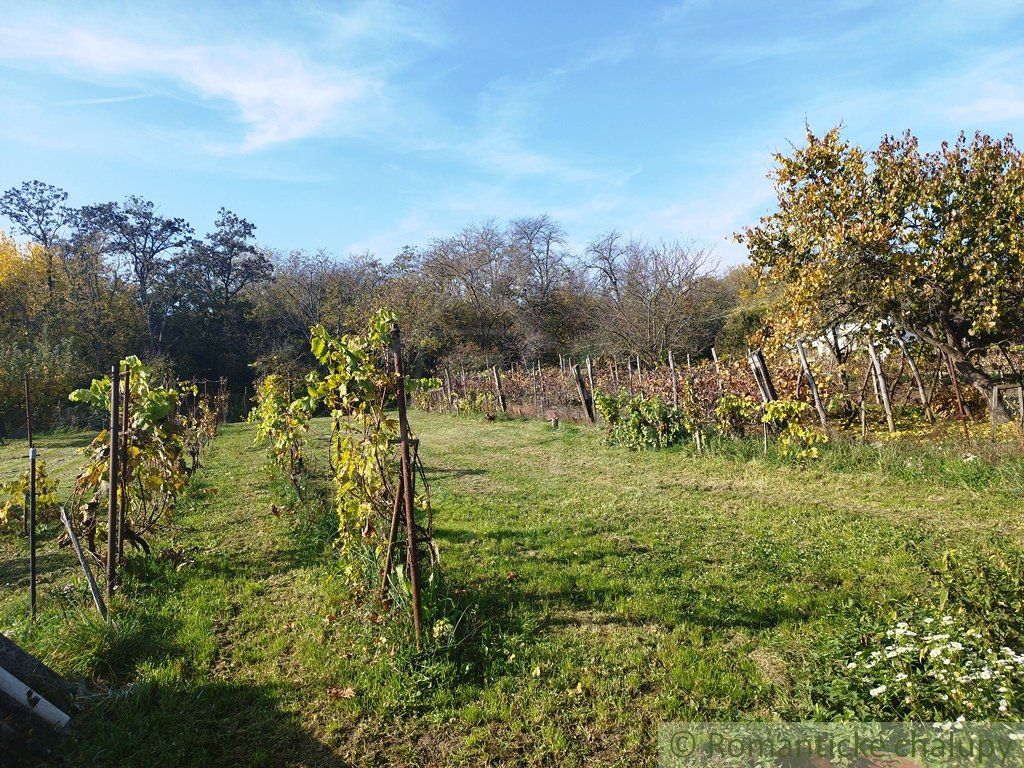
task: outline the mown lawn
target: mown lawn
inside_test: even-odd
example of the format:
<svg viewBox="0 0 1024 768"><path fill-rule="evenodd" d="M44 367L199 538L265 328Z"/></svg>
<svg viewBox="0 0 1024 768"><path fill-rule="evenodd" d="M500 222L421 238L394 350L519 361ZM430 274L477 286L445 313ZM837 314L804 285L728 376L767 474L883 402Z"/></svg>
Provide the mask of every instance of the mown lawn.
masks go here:
<svg viewBox="0 0 1024 768"><path fill-rule="evenodd" d="M40 620L29 625L22 542L6 534L0 542L0 628L70 677L87 679L96 695L76 721L66 751L70 764L163 765L637 765L655 761L654 727L663 719L815 718L815 681L823 674L821 653L835 638L854 633L864 614L898 613L937 591L933 570L946 549L981 551L1021 546L1020 479L978 469L957 470L958 456L934 467L919 458L833 462L803 468L762 460L754 450L699 458L684 450L636 454L604 446L594 429L414 413L431 487L443 571L426 631L443 618L459 626L460 644L413 653L369 603L353 604L330 544L335 523L329 510L273 513L285 490L260 469L266 459L247 425L228 425L217 439L172 530L156 546L157 558L134 557L111 625L101 624L84 606L82 583L67 550L55 550L53 527L44 532ZM73 452L85 439L57 436L40 441L41 453L65 480L74 472ZM0 473L10 478L22 446L0 446Z"/></svg>

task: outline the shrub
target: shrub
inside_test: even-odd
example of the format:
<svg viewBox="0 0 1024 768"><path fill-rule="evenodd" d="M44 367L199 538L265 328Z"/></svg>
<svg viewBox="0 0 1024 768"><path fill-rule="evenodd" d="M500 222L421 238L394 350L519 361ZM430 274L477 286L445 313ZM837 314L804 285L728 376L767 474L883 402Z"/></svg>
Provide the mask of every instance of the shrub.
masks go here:
<svg viewBox="0 0 1024 768"><path fill-rule="evenodd" d="M720 428L723 434L738 438L746 435L752 425L757 422L760 409L759 405L750 397L726 392L721 395L715 406L715 414Z"/></svg>
<svg viewBox="0 0 1024 768"><path fill-rule="evenodd" d="M821 702L828 716L849 716L863 720L971 721L1019 719L1024 711L1024 656L1021 652L1024 626L1021 610L1024 599L1024 559L1019 555L974 556L966 557L947 552L935 576L936 582L932 600L881 622L869 618L842 642L827 666L831 673L821 691Z"/></svg>
<svg viewBox="0 0 1024 768"><path fill-rule="evenodd" d="M657 396L634 395L622 392L609 395L598 393L593 400L605 423L607 443L628 447L635 450L650 448L657 449L679 444L688 438L692 431L692 425L684 412Z"/></svg>
<svg viewBox="0 0 1024 768"><path fill-rule="evenodd" d="M765 405L762 422L766 424L782 425L778 438L779 452L782 456L800 461L817 459L819 455L818 446L828 442L828 437L815 429L801 425L799 417L809 409L807 403L786 399L782 399L769 402Z"/></svg>

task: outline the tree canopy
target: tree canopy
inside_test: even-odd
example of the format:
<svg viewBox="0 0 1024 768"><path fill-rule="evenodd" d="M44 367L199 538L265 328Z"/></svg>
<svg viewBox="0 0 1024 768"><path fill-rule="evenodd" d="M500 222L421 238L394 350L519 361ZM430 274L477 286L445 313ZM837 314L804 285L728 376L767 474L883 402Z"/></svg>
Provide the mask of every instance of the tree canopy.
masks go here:
<svg viewBox="0 0 1024 768"><path fill-rule="evenodd" d="M805 145L775 156L776 166L771 175L777 193L777 210L739 234L764 285L782 288L769 321L777 335L823 335L842 326L915 335L947 356L969 382L986 392L992 381L983 356L994 345L1024 342L1024 161L1011 136L998 140L987 135L961 136L933 152L922 152L917 139L908 132L898 137L887 136L870 152L847 142L837 126L820 137L808 129Z"/></svg>

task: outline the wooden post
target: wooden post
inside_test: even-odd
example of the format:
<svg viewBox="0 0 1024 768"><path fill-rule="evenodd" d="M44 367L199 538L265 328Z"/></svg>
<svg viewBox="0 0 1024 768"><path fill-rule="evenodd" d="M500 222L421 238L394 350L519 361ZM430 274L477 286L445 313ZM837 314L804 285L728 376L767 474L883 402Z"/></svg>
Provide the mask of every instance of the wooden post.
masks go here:
<svg viewBox="0 0 1024 768"><path fill-rule="evenodd" d="M641 358L637 354L636 361L636 368L637 388L642 392L643 383Z"/></svg>
<svg viewBox="0 0 1024 768"><path fill-rule="evenodd" d="M407 561L410 585L414 628L417 646L420 647L422 630L421 605L417 566L415 520L415 469L412 459L410 433L406 408L401 341L399 325L395 324L393 328L393 345L394 371L396 379L396 396L399 426L401 462L401 480L403 487L403 499L407 538Z"/></svg>
<svg viewBox="0 0 1024 768"><path fill-rule="evenodd" d="M395 547L399 522L404 513L404 484L400 481L397 485L394 502L392 508L392 516L385 553L385 563L383 568L380 592L380 596L382 600L387 597L389 578L393 563Z"/></svg>
<svg viewBox="0 0 1024 768"><path fill-rule="evenodd" d="M765 385L766 391L771 401L778 400L778 395L775 388L762 351L758 348L754 353L755 359L759 368Z"/></svg>
<svg viewBox="0 0 1024 768"><path fill-rule="evenodd" d="M820 398L813 373L809 365L805 352L802 340L798 338L796 342L797 351L802 369L812 395L813 400L822 428L828 430L828 425L826 413Z"/></svg>
<svg viewBox="0 0 1024 768"><path fill-rule="evenodd" d="M763 405L778 399L776 390L775 390L768 373L767 368L760 350L754 351L749 349L748 354L748 360L762 399Z"/></svg>
<svg viewBox="0 0 1024 768"><path fill-rule="evenodd" d="M36 552L36 447L29 447L29 539L30 605L31 618L34 620L36 616L36 579L37 575Z"/></svg>
<svg viewBox="0 0 1024 768"><path fill-rule="evenodd" d="M959 418L960 418L965 436L969 441L970 437L963 401L955 368L950 355L944 355L947 368L955 394L957 402Z"/></svg>
<svg viewBox="0 0 1024 768"><path fill-rule="evenodd" d="M877 391L880 397L880 401L885 411L888 431L893 434L896 430L889 394L889 387L882 369L881 362L873 341L868 339L867 346L877 385Z"/></svg>
<svg viewBox="0 0 1024 768"><path fill-rule="evenodd" d="M26 425L28 445L30 449L34 446L33 437L30 392L29 376L27 372L24 376L24 397L26 417Z"/></svg>
<svg viewBox="0 0 1024 768"><path fill-rule="evenodd" d="M119 458L120 452L119 436L120 422L119 414L120 398L120 364L111 367L110 421L109 434L109 484L106 575L106 591L108 600L112 597L116 570L116 546L118 519Z"/></svg>
<svg viewBox="0 0 1024 768"><path fill-rule="evenodd" d="M445 367L444 372L444 377L445 393L447 404L447 409L450 414L454 407L453 398L453 393L449 368Z"/></svg>
<svg viewBox="0 0 1024 768"><path fill-rule="evenodd" d="M861 396L860 403L860 419L862 440L866 440L867 436L867 431L866 408L865 399Z"/></svg>
<svg viewBox="0 0 1024 768"><path fill-rule="evenodd" d="M628 387L627 385L628 393L632 396L633 394L633 380L632 359L631 355L627 354L627 365Z"/></svg>
<svg viewBox="0 0 1024 768"><path fill-rule="evenodd" d="M592 425L596 423L592 400L588 394L578 365L570 361L570 369L575 380L577 390L585 415Z"/></svg>
<svg viewBox="0 0 1024 768"><path fill-rule="evenodd" d="M720 393L724 392L724 384L721 373L720 365L716 350L714 346L711 347L711 352L717 379L718 387Z"/></svg>
<svg viewBox="0 0 1024 768"><path fill-rule="evenodd" d="M1023 438L1024 436L1024 385L1018 387L1018 400L1019 416L1020 428Z"/></svg>
<svg viewBox="0 0 1024 768"><path fill-rule="evenodd" d="M592 399L596 391L595 382L592 364L589 354L586 358L587 379Z"/></svg>
<svg viewBox="0 0 1024 768"><path fill-rule="evenodd" d="M922 379L917 365L907 348L901 335L897 334L896 337L902 353L907 361L922 405L924 408L925 416L929 423L934 423L935 419L930 407L929 399L926 394Z"/></svg>
<svg viewBox="0 0 1024 768"><path fill-rule="evenodd" d="M503 414L507 414L507 404L503 393L501 381L501 377L497 364L492 369L493 376L496 394L500 408Z"/></svg>
<svg viewBox="0 0 1024 768"><path fill-rule="evenodd" d="M102 617L106 618L107 610L100 591L73 527L67 515L66 509L61 506L61 520L69 536L70 542L84 572L94 602Z"/></svg>
<svg viewBox="0 0 1024 768"><path fill-rule="evenodd" d="M669 349L668 358L672 388L673 406L678 408L678 385L677 374L674 362L673 352Z"/></svg>
<svg viewBox="0 0 1024 768"><path fill-rule="evenodd" d="M996 413L998 406L999 388L997 384L991 388L990 403L990 417L991 441L994 446L997 440L997 434Z"/></svg>
<svg viewBox="0 0 1024 768"><path fill-rule="evenodd" d="M753 355L753 351L748 349L747 359L750 367L762 401L762 404L766 404L769 401L756 363Z"/></svg>

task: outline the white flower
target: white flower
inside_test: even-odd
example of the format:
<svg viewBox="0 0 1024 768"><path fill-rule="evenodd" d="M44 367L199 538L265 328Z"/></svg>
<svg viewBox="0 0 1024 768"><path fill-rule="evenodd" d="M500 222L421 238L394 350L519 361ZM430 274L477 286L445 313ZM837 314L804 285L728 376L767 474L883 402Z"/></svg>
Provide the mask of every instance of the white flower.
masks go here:
<svg viewBox="0 0 1024 768"><path fill-rule="evenodd" d="M896 681L901 681L907 679L908 675L905 673L901 672L896 675L895 678Z"/></svg>
<svg viewBox="0 0 1024 768"><path fill-rule="evenodd" d="M869 693L872 697L876 697L884 693L887 689L887 685L881 685L877 687L870 690Z"/></svg>

